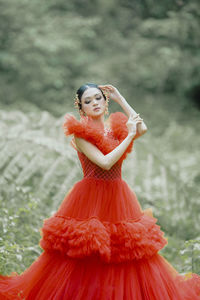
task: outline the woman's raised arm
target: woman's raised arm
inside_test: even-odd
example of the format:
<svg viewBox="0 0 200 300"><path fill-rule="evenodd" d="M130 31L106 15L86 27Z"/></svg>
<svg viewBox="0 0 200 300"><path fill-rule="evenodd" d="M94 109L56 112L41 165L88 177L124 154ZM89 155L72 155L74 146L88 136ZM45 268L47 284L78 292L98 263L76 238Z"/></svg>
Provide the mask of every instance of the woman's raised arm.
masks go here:
<svg viewBox="0 0 200 300"><path fill-rule="evenodd" d="M111 85L99 85L100 88L104 91L108 92L111 99L119 104L127 115L129 117L132 115L134 118L137 114L138 115L135 110L131 107L123 96L122 96L117 88ZM141 124L138 125L136 134L135 139L139 137L144 134L147 130L147 127L143 120L141 123Z"/></svg>
<svg viewBox="0 0 200 300"><path fill-rule="evenodd" d="M134 134L130 133L129 133L125 139L113 150L109 153L105 155L99 150L96 146L82 138L81 138L74 136L74 138L77 148L81 150L91 161L103 169L108 170L119 160L134 137Z"/></svg>

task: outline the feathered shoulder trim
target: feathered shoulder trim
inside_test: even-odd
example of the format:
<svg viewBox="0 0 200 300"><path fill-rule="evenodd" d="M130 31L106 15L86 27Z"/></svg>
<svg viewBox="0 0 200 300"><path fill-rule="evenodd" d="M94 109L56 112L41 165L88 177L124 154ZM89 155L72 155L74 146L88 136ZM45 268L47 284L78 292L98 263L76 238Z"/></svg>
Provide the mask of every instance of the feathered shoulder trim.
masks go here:
<svg viewBox="0 0 200 300"><path fill-rule="evenodd" d="M104 123L103 127L103 124L95 124L93 120L87 117L83 116L78 121L73 114L68 113L64 116L65 120L62 126L64 130L65 135L68 136L72 134L85 139L98 147L100 151L106 154L110 152L114 149L125 139L128 134L128 129L126 125L128 118L124 113L120 112L116 112L110 114L108 119ZM133 147L134 137L133 139L120 159L120 161L126 158L127 154L131 152ZM104 126L108 129L108 134L105 136Z"/></svg>

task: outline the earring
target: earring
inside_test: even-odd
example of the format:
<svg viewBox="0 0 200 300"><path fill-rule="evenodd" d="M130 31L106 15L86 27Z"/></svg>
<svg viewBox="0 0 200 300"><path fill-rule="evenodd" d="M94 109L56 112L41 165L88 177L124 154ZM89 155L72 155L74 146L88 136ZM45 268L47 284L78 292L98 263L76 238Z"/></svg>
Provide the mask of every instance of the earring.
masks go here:
<svg viewBox="0 0 200 300"><path fill-rule="evenodd" d="M106 98L105 102L106 100L106 108L104 114L107 115L109 114L108 106L109 102L109 96L107 92L104 92L104 94Z"/></svg>

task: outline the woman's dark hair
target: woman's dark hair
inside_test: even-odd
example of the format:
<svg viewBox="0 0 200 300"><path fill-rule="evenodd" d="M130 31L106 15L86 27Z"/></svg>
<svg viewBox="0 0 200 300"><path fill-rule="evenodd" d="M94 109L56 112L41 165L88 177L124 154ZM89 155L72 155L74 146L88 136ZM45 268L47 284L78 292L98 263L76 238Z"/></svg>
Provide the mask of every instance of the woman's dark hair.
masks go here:
<svg viewBox="0 0 200 300"><path fill-rule="evenodd" d="M98 86L97 84L91 83L87 83L83 85L79 87L79 88L76 93L78 96L79 101L78 105L79 107L79 111L82 107L81 98L86 89L93 87L91 88L96 88L100 90L102 93L105 100L106 100L106 98L103 92Z"/></svg>

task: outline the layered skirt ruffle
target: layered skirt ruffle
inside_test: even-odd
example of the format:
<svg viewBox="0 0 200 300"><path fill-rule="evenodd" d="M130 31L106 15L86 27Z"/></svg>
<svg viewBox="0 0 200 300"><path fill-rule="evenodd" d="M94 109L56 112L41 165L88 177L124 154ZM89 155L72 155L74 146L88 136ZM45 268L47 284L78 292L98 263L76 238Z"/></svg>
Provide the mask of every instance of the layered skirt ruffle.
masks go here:
<svg viewBox="0 0 200 300"><path fill-rule="evenodd" d="M86 256L90 256L97 253L101 259L106 262L113 262L117 263L135 259L150 258L167 244L167 240L163 237L163 233L160 228L156 223L157 219L144 214L136 220L132 219L114 223L106 221L101 221L96 217L92 217L84 220L80 220L69 217L59 216L55 216L46 220L42 229L43 238L41 239L40 244L43 249L47 251L57 250L70 257L77 258L81 258Z"/></svg>
<svg viewBox="0 0 200 300"><path fill-rule="evenodd" d="M167 243L160 228L156 223L157 219L153 215L151 209L142 210L135 194L125 181L120 179L108 180L85 178L76 183L67 194L54 216L44 220L43 226L40 230L41 234L40 246L45 250L32 265L21 274L13 273L8 276L0 276L0 300L16 299L37 300L125 300L200 300L200 276L196 274L179 275L177 271L171 266L167 260L158 253Z"/></svg>

